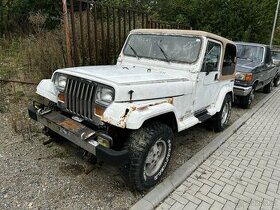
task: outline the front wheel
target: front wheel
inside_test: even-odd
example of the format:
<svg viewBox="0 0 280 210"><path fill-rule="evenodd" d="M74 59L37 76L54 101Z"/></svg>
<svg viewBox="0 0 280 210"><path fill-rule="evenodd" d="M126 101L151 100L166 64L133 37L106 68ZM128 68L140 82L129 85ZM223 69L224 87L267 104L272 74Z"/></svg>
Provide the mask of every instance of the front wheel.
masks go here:
<svg viewBox="0 0 280 210"><path fill-rule="evenodd" d="M250 108L255 97L255 90L253 87L249 95L240 97L240 105L241 107L246 109Z"/></svg>
<svg viewBox="0 0 280 210"><path fill-rule="evenodd" d="M130 163L124 167L122 171L124 176L127 180L131 188L135 189L139 191L148 189L152 187L159 181L163 174L169 162L171 156L173 140L173 133L170 127L162 123L154 122L139 129L131 134L127 146L129 151L130 157Z"/></svg>
<svg viewBox="0 0 280 210"><path fill-rule="evenodd" d="M217 132L224 130L226 126L227 126L231 115L232 103L232 97L230 95L226 95L223 103L220 112L216 113L213 117L213 122L214 130Z"/></svg>

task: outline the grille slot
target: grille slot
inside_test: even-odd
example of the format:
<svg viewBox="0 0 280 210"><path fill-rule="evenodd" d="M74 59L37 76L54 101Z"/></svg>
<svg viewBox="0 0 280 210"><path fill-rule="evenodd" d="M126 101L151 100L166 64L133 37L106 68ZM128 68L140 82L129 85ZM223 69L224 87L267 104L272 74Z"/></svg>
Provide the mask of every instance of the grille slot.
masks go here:
<svg viewBox="0 0 280 210"><path fill-rule="evenodd" d="M76 115L92 120L93 118L93 114L92 112L94 104L94 97L95 93L96 85L89 82L87 82L83 80L79 80L75 78L68 78L65 90L65 106L67 110L68 111Z"/></svg>

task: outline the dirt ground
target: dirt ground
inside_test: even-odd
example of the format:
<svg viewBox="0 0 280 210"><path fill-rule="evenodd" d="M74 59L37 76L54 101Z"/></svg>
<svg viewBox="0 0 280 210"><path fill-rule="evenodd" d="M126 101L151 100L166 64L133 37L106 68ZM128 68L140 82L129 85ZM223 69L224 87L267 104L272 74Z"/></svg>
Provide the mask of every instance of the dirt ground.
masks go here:
<svg viewBox="0 0 280 210"><path fill-rule="evenodd" d="M31 87L25 87L18 90L19 88L8 84L2 85L0 95L0 209L103 209L107 210L128 209L146 193L142 193L134 192L127 188L121 178L118 170L108 165L102 165L94 164L87 156L83 156L83 151L67 141L61 140L53 142L47 145L43 145L49 138L40 133L41 127L27 118L27 106L31 101L33 94L28 93L35 92L35 88ZM174 170L180 166L205 146L219 134L206 129L201 125L197 125L190 129L175 135L175 149L165 177L171 174ZM231 124L247 111L236 106L234 106L232 111ZM255 98L254 105L266 95L258 91ZM11 92L12 90L13 94L7 94Z"/></svg>

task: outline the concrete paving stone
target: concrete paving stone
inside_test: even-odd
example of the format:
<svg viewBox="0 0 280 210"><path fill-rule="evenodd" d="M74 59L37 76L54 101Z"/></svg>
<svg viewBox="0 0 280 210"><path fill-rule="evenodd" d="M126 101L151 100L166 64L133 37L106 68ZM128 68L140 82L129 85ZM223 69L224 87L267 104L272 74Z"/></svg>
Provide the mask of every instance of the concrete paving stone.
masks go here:
<svg viewBox="0 0 280 210"><path fill-rule="evenodd" d="M228 184L226 185L232 185L230 186L235 187L237 183L239 180L235 177L232 178L234 179L227 179L223 177L221 177L220 180L226 183Z"/></svg>
<svg viewBox="0 0 280 210"><path fill-rule="evenodd" d="M232 202L237 204L238 203L238 199L226 193L224 193L223 190L220 194L221 197Z"/></svg>
<svg viewBox="0 0 280 210"><path fill-rule="evenodd" d="M197 205L199 205L201 202L201 200L195 196L192 195L188 193L186 193L182 195L184 198L196 204Z"/></svg>
<svg viewBox="0 0 280 210"><path fill-rule="evenodd" d="M246 177L250 179L252 176L253 172L248 170L245 170L243 174L242 173L242 177Z"/></svg>
<svg viewBox="0 0 280 210"><path fill-rule="evenodd" d="M253 210L257 210L261 208L262 202L257 200L254 200L252 199L249 205L248 209Z"/></svg>
<svg viewBox="0 0 280 210"><path fill-rule="evenodd" d="M204 202L200 202L202 203L197 207L197 210L206 210L210 209L211 205L203 201Z"/></svg>
<svg viewBox="0 0 280 210"><path fill-rule="evenodd" d="M200 192L200 189L205 185L203 185L200 187L196 185L191 185L193 186L189 187L187 191L185 192L191 194L191 195L195 195L199 190Z"/></svg>
<svg viewBox="0 0 280 210"><path fill-rule="evenodd" d="M263 173L262 176L263 177L271 178L273 171L272 169L266 168Z"/></svg>
<svg viewBox="0 0 280 210"><path fill-rule="evenodd" d="M183 185L181 185L175 190L176 194L181 195L185 193L189 188L186 186L182 184Z"/></svg>
<svg viewBox="0 0 280 210"><path fill-rule="evenodd" d="M219 194L223 189L223 187L218 184L215 184L211 189L210 191L215 194L218 195L219 195Z"/></svg>
<svg viewBox="0 0 280 210"><path fill-rule="evenodd" d="M245 191L246 188L247 187L241 184L237 184L234 189L234 192L241 194L243 194L244 190Z"/></svg>
<svg viewBox="0 0 280 210"><path fill-rule="evenodd" d="M224 208L222 209L227 210L231 210L235 209L235 208L237 204L238 203L231 202L233 201L228 200L224 206Z"/></svg>
<svg viewBox="0 0 280 210"><path fill-rule="evenodd" d="M204 195L207 195L212 188L213 187L211 187L208 185L203 185L200 189L199 191Z"/></svg>
<svg viewBox="0 0 280 210"><path fill-rule="evenodd" d="M231 194L235 187L229 184L228 184L223 188L222 192L226 193L230 195Z"/></svg>
<svg viewBox="0 0 280 210"><path fill-rule="evenodd" d="M199 206L191 202L190 202L182 209L185 210L193 210L197 209L197 206Z"/></svg>
<svg viewBox="0 0 280 210"><path fill-rule="evenodd" d="M250 193L253 194L255 193L257 186L257 184L248 183L248 184L245 189L245 191Z"/></svg>
<svg viewBox="0 0 280 210"><path fill-rule="evenodd" d="M174 205L168 210L180 210L184 208L184 205L178 202L174 203Z"/></svg>
<svg viewBox="0 0 280 210"><path fill-rule="evenodd" d="M275 184L271 183L269 183L268 188L267 190L271 192L276 193L279 186L279 183Z"/></svg>
<svg viewBox="0 0 280 210"><path fill-rule="evenodd" d="M204 183L202 183L195 178L192 177L192 174L191 177L188 178L188 181L191 183L201 187L203 184Z"/></svg>
<svg viewBox="0 0 280 210"><path fill-rule="evenodd" d="M276 199L274 200L280 200L280 194L269 191L266 192L267 195L272 197ZM280 209L280 208L279 207L279 209Z"/></svg>
<svg viewBox="0 0 280 210"><path fill-rule="evenodd" d="M219 185L223 187L227 184L219 179L218 181L216 178L212 177L210 177L209 180L214 183L216 184L214 185Z"/></svg>
<svg viewBox="0 0 280 210"><path fill-rule="evenodd" d="M262 193L266 193L267 187L268 189L268 184L259 183L256 190Z"/></svg>
<svg viewBox="0 0 280 210"><path fill-rule="evenodd" d="M197 192L195 196L201 200L206 202L210 204L211 206L213 204L214 200L207 196L202 194L201 192Z"/></svg>
<svg viewBox="0 0 280 210"><path fill-rule="evenodd" d="M237 210L243 210L248 209L249 205L250 204L242 200L239 200L239 201L236 207Z"/></svg>
<svg viewBox="0 0 280 210"><path fill-rule="evenodd" d="M268 195L264 193L257 191L255 193L256 196L259 196L263 198L264 199L270 200L270 201L274 202L275 198Z"/></svg>
<svg viewBox="0 0 280 210"><path fill-rule="evenodd" d="M215 201L210 208L210 210L222 210L224 205L216 201Z"/></svg>
<svg viewBox="0 0 280 210"><path fill-rule="evenodd" d="M216 171L210 176L215 178L218 179L223 175L223 173L219 171Z"/></svg>
<svg viewBox="0 0 280 210"><path fill-rule="evenodd" d="M174 193L172 193L170 197L176 201L175 203L179 202L180 203L184 205L186 205L189 201L189 200L185 198L181 195L176 194L176 192Z"/></svg>
<svg viewBox="0 0 280 210"><path fill-rule="evenodd" d="M166 200L165 198L165 203L169 204L168 205L172 206L176 201L170 197L169 196Z"/></svg>
<svg viewBox="0 0 280 210"><path fill-rule="evenodd" d="M242 200L249 203L251 200L252 199L248 197L243 195L244 194L235 193L237 192L232 192L231 196L232 196L238 199L238 200Z"/></svg>
<svg viewBox="0 0 280 210"><path fill-rule="evenodd" d="M207 196L212 199L219 202L220 203L224 205L225 204L227 200L224 198L211 192L209 192Z"/></svg>
<svg viewBox="0 0 280 210"><path fill-rule="evenodd" d="M268 210L273 209L274 204L275 203L269 200L264 199L261 206L261 209Z"/></svg>

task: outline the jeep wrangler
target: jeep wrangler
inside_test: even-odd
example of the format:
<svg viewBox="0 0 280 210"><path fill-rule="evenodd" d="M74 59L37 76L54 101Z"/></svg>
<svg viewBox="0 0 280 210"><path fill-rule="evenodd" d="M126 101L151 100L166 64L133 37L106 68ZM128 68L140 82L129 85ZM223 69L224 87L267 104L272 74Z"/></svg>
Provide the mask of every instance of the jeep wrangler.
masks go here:
<svg viewBox="0 0 280 210"><path fill-rule="evenodd" d="M72 142L95 156L98 160L110 163L120 168L125 180L132 188L140 191L152 187L160 180L171 158L174 138L174 132L182 131L207 120L215 131L221 131L228 125L233 98L233 90L235 74L236 52L236 47L233 42L219 36L201 31L187 30L140 29L131 31L120 54L116 65L100 66L78 67L56 70L50 79L41 80L37 88L37 93L49 102L44 104L35 102L28 108L30 117L44 125L50 131L58 134Z"/></svg>

